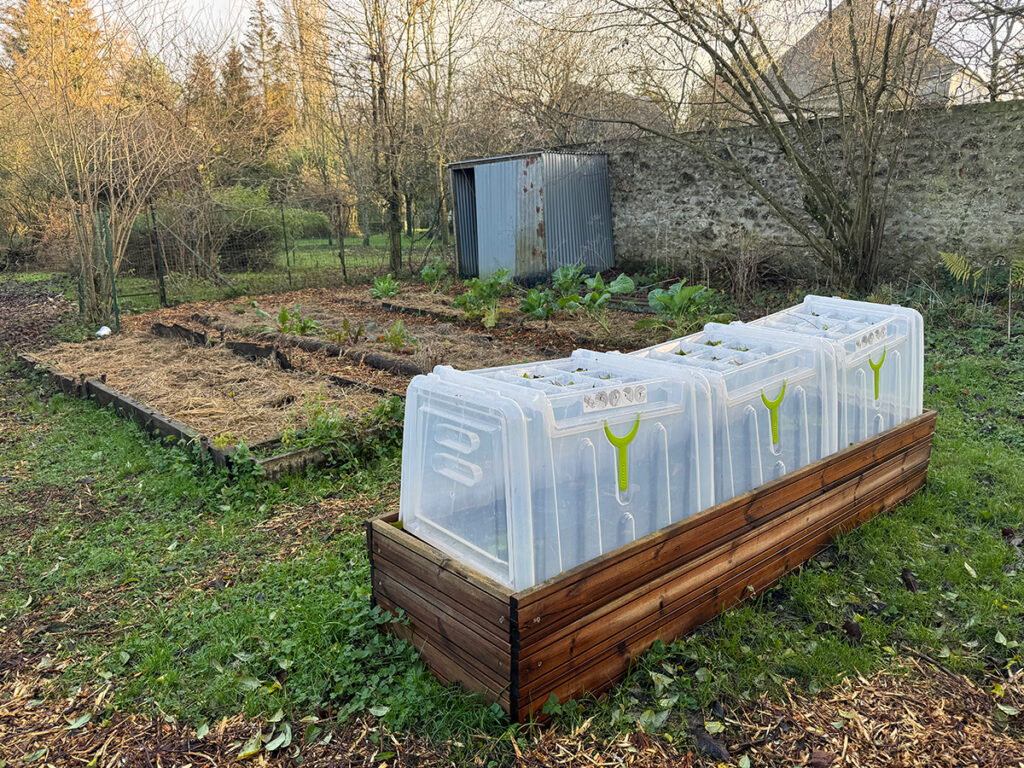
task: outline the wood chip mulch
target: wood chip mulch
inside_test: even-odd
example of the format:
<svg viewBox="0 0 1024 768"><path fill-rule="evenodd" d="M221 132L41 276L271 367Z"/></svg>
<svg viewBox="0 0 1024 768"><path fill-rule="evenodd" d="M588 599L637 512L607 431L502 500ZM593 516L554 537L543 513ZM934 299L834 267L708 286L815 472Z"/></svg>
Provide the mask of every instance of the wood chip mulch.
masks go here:
<svg viewBox="0 0 1024 768"><path fill-rule="evenodd" d="M1021 735L1024 716L999 714L998 703L1012 711L1024 711L1024 672L986 691L963 676L914 658L903 661L903 669L886 670L868 679L846 680L833 691L817 696L789 696L785 705L762 700L741 717L741 727L749 741L731 749L734 761L746 753L752 766L809 766L813 768L864 767L995 768L1024 766L1024 743L1012 734Z"/></svg>
<svg viewBox="0 0 1024 768"><path fill-rule="evenodd" d="M356 721L326 737L318 735L313 746L296 747L302 741L300 730L292 745L269 754L263 749L249 756L247 752L271 733L257 721L238 716L220 721L200 738L194 730L161 716L115 715L104 718L97 716L78 724L104 694L79 696L41 704L31 686L23 686L0 704L0 764L50 766L88 765L97 768L156 768L242 765L279 767L300 765L306 768L405 768L485 766L503 754L516 768L541 768L549 766L617 766L621 768L689 768L694 765L692 754L681 754L660 739L638 732L603 743L580 729L564 735L552 729L545 731L525 750L508 738L477 737L472 745L445 743L433 745L415 736L394 733L371 718ZM464 755L467 745L474 754L469 758L454 755Z"/></svg>
<svg viewBox="0 0 1024 768"><path fill-rule="evenodd" d="M23 283L10 279L0 279L0 332L0 349L17 350L45 347L54 342L49 333L54 327L71 319L73 308L60 293L50 287Z"/></svg>
<svg viewBox="0 0 1024 768"><path fill-rule="evenodd" d="M538 730L514 744L510 736L473 736L471 744L431 743L415 735L394 733L369 717L341 727L323 721L313 745L298 747L302 740L298 725L293 745L268 753L263 747L273 727L240 715L215 723L201 738L190 728L161 715L125 714L109 710L110 689L83 686L68 696L36 670L24 670L0 683L0 765L66 766L89 765L99 768L139 768L231 765L387 768L500 764L523 768L594 766L621 766L625 768L686 768L716 765L839 767L961 767L996 768L1024 766L1024 744L1013 736L1021 733L1020 715L996 716L997 702L1012 711L1024 707L1024 681L1021 674L1002 683L996 694L935 665L910 660L870 678L853 679L818 697L790 695L784 704L762 700L728 722L729 732L742 732L746 742L729 744L730 762L710 758L697 750L685 753L666 739L639 731L606 738L590 719L572 731L551 728Z"/></svg>
<svg viewBox="0 0 1024 768"><path fill-rule="evenodd" d="M583 725L571 732L563 732L553 729L543 731L532 746L526 752L516 748L515 768L545 768L549 767L575 768L579 766L603 766L629 768L689 768L695 764L693 753L681 753L663 739L649 735L642 731L619 735L613 739L602 739L588 732L592 720L588 720Z"/></svg>

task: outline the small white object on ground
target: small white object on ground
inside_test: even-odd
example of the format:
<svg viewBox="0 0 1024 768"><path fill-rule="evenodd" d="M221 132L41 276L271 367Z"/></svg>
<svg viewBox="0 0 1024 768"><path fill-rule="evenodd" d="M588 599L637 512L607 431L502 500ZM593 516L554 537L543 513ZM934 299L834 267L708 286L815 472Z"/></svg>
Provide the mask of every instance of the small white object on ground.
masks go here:
<svg viewBox="0 0 1024 768"><path fill-rule="evenodd" d="M101 338L109 337L112 333L111 329L107 326L103 326L95 333L96 337Z"/></svg>

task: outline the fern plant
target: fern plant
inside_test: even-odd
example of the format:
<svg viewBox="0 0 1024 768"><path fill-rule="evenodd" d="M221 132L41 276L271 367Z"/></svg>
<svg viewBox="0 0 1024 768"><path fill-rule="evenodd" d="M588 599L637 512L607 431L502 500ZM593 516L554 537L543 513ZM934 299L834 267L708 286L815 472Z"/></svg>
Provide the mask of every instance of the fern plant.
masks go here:
<svg viewBox="0 0 1024 768"><path fill-rule="evenodd" d="M991 274L995 268L994 264L982 265L973 262L963 254L940 252L940 258L945 269L955 282L966 287L975 295L974 312L976 318L978 303L977 294L980 288L982 292L981 303L986 302L992 286ZM1024 289L1024 253L1007 264L1007 339L1011 338L1013 313L1012 295L1014 290Z"/></svg>
<svg viewBox="0 0 1024 768"><path fill-rule="evenodd" d="M966 285L970 282L972 289L977 290L979 281L985 273L985 268L976 265L969 261L964 255L957 253L940 252L940 258L946 270L957 283Z"/></svg>

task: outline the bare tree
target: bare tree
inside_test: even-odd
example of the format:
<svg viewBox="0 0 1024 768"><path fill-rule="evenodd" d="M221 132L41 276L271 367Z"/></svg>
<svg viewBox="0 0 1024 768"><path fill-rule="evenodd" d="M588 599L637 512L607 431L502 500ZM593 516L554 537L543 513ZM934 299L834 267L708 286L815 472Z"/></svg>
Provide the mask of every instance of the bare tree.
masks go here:
<svg viewBox="0 0 1024 768"><path fill-rule="evenodd" d="M661 134L736 175L800 236L823 265L845 286L868 289L876 279L881 255L891 187L919 93L921 77L929 52L935 10L926 1L898 0L877 8L870 0L852 0L829 6L812 39L795 37L788 23L792 17L783 3L767 5L746 0L614 0L636 25L634 34L669 33L679 41L679 49L697 52L704 105L714 108L690 116L705 128L701 133ZM749 132L722 130L723 121L758 127L761 136L784 158L792 178L792 189L779 189L762 180L750 160ZM792 44L801 38L805 48Z"/></svg>
<svg viewBox="0 0 1024 768"><path fill-rule="evenodd" d="M74 239L77 271L81 277L85 310L91 318L103 317L109 310L113 280L123 259L134 222L164 184L193 165L192 134L182 127L175 109L179 93L162 66L129 27L98 23L85 0L51 3L44 0L24 0L8 15L2 75L4 95L22 114L20 139L35 148L37 166L50 177L50 187L57 190Z"/></svg>
<svg viewBox="0 0 1024 768"><path fill-rule="evenodd" d="M424 0L419 9L414 46L417 67L413 73L419 96L423 127L423 148L433 176L435 208L434 220L444 245L449 244L448 212L449 208L444 166L450 161L453 147L457 84L464 64L473 49L472 23L484 4L479 0Z"/></svg>
<svg viewBox="0 0 1024 768"><path fill-rule="evenodd" d="M414 62L414 40L418 4L399 0L339 0L327 3L328 25L337 38L337 63L335 78L351 97L346 101L365 105L377 193L383 202L385 225L389 248L389 267L396 274L402 269L403 198L404 192L403 170L409 123L409 93Z"/></svg>
<svg viewBox="0 0 1024 768"><path fill-rule="evenodd" d="M1024 3L995 0L957 0L943 7L937 32L937 44L967 70L967 75L958 85L965 96L973 96L976 90L988 101L1024 96Z"/></svg>

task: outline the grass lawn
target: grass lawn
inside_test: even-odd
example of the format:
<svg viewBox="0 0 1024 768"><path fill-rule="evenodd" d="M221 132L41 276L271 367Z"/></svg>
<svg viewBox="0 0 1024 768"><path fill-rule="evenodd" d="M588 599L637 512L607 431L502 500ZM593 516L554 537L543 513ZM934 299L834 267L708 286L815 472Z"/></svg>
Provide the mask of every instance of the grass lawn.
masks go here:
<svg viewBox="0 0 1024 768"><path fill-rule="evenodd" d="M224 299L236 295L252 295L298 289L339 286L345 283L338 254L337 244L317 237L290 242L288 257L282 247L275 256L273 266L267 270L224 273L224 283L175 273L167 276L165 282L167 296L171 303ZM373 278L388 272L388 248L386 234L371 235L369 246L364 245L362 237L345 238L346 268L350 283L370 282ZM123 274L118 278L117 287L122 313L138 312L159 308L157 277ZM24 282L47 283L57 281L61 291L73 305L78 301L77 286L72 278L49 272L21 272L12 278ZM410 257L415 265L422 263L430 240L420 232L414 239L403 233L402 242L403 262L408 265ZM434 242L434 252L440 243Z"/></svg>
<svg viewBox="0 0 1024 768"><path fill-rule="evenodd" d="M249 476L234 481L216 469L197 467L183 448L154 441L107 410L48 391L0 359L0 534L8 545L0 556L0 684L18 669L43 669L65 691L108 688L99 718L123 710L160 713L197 726L240 712L291 725L296 745L323 738L333 722L369 714L395 729L442 742L457 763L509 764L527 732L509 726L499 712L471 695L439 685L417 660L413 648L379 631L386 618L371 608L362 522L397 502L400 459L397 445L385 446L371 462L269 483ZM892 666L905 656L922 654L985 685L1021 665L1024 618L1024 554L1018 545L1024 520L1024 327L1007 343L1004 317L983 309L973 321L942 309L927 314L925 405L939 413L928 487L911 502L841 538L835 546L753 603L732 611L687 638L655 648L643 657L625 682L599 700L550 704L557 725L569 731L593 716L591 730L609 735L641 726L681 745L692 743L692 722L720 724L726 735L735 728L728 715L767 693L779 698L788 684L812 695L850 676ZM864 639L853 642L841 628L848 621L858 622ZM1020 735L1019 717L1001 722ZM488 737L485 760L478 739Z"/></svg>

